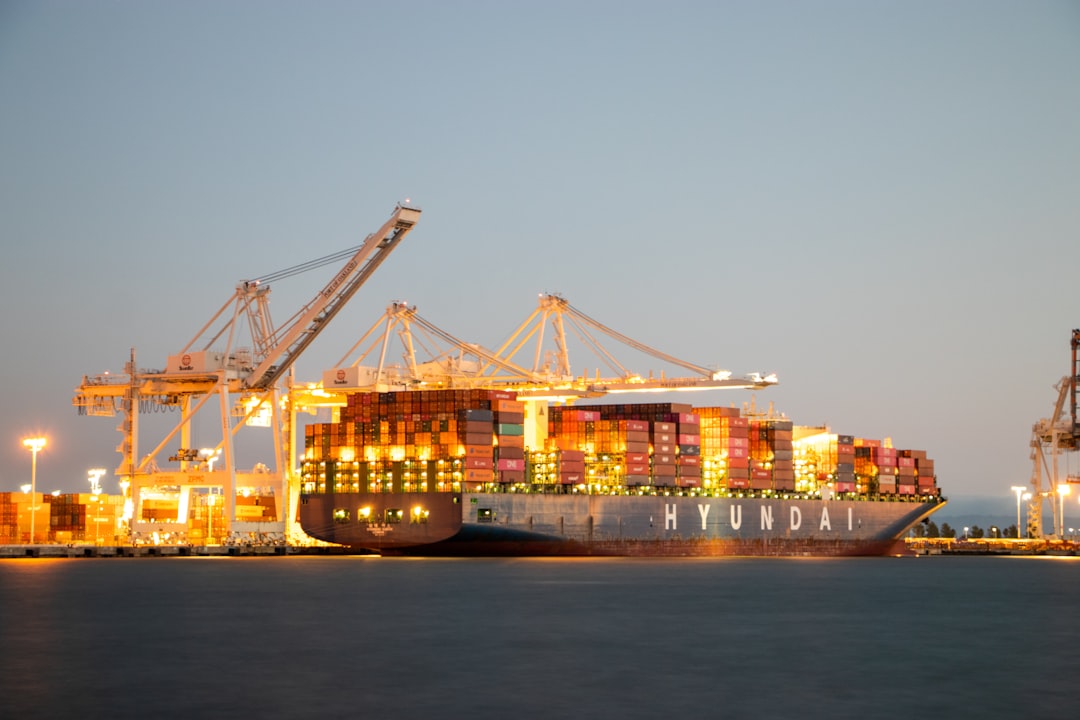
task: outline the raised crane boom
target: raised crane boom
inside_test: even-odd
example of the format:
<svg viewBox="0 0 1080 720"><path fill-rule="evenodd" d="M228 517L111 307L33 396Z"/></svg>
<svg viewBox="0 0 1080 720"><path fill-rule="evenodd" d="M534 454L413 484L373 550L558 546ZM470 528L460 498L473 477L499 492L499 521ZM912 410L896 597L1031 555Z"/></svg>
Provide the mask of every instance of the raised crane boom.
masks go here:
<svg viewBox="0 0 1080 720"><path fill-rule="evenodd" d="M357 252L317 296L296 314L293 320L272 334L267 343L270 350L245 381L245 388L264 389L273 385L310 343L314 340L324 327L366 281L418 221L421 210L398 205L390 219L375 233L368 236Z"/></svg>

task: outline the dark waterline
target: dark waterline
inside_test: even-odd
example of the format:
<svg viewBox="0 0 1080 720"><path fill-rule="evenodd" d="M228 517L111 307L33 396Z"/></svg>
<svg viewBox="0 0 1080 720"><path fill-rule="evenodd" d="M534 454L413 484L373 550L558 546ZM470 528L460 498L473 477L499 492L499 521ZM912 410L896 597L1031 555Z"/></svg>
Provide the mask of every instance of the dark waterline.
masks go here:
<svg viewBox="0 0 1080 720"><path fill-rule="evenodd" d="M1018 558L429 560L350 557L288 557L284 558L5 560L0 568L0 718L305 718L309 717L508 718L595 716L619 718L906 717L1072 718L1078 708L1080 558Z"/></svg>

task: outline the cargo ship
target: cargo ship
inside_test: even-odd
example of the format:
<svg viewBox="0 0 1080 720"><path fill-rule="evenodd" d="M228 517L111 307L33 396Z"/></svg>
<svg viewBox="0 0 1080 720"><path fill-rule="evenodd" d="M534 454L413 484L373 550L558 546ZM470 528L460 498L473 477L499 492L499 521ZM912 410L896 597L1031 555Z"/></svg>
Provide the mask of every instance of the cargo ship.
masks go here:
<svg viewBox="0 0 1080 720"><path fill-rule="evenodd" d="M833 556L886 555L901 547L904 533L945 505L927 452L894 448L891 442L832 433L827 427L796 425L783 416L730 407L700 407L679 403L554 405L506 391L473 389L351 393L332 421L307 425L297 518L304 532L319 540L387 555L462 556Z"/></svg>

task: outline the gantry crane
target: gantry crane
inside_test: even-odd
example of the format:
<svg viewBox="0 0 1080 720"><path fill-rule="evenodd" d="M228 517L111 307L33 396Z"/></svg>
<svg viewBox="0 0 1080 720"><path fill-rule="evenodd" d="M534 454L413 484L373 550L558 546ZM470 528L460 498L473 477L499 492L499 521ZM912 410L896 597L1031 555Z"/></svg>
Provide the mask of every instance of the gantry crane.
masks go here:
<svg viewBox="0 0 1080 720"><path fill-rule="evenodd" d="M1077 415L1077 390L1080 380L1080 329L1073 329L1071 341L1072 361L1070 374L1063 377L1055 386L1058 396L1051 416L1040 420L1033 425L1031 440L1031 458L1033 462L1031 481L1032 490L1028 511L1028 536L1038 538L1044 535L1042 516L1044 502L1050 500L1052 511L1054 533L1059 539L1064 537L1064 501L1071 484L1080 483L1080 476L1066 475L1063 481L1059 473L1059 457L1062 452L1074 452L1080 449L1080 426ZM1043 474L1048 480L1048 488L1043 487ZM1069 413L1064 413L1068 401Z"/></svg>
<svg viewBox="0 0 1080 720"><path fill-rule="evenodd" d="M85 376L72 402L82 414L109 416L122 413L120 453L123 459L115 474L121 478L132 533L186 532L191 489L221 490L224 513L214 532L223 537L235 532L286 532L289 479L296 464L291 422L282 412L280 381L296 360L416 224L421 210L400 203L379 230L367 236L359 247L254 280L239 282L233 295L180 351L168 358L166 370L141 370L136 367L134 349L122 377L107 375ZM337 260L346 262L321 291L279 327L272 322L269 310L269 282ZM246 473L236 471L233 438L242 425L272 426L275 470L261 464ZM276 520L270 523L237 521L235 500L238 488L271 487L275 498ZM139 411L180 408L180 420L150 452L139 458ZM216 397L219 401L220 441L202 454L191 447L193 418ZM180 498L176 518L145 517L140 504L145 492L160 487L180 487ZM168 460L179 463L179 471L162 471L158 466L158 455L179 437L180 448Z"/></svg>
<svg viewBox="0 0 1080 720"><path fill-rule="evenodd" d="M539 306L497 351L460 339L418 314L416 309L403 302L393 302L379 320L369 328L337 364L323 374L322 383L293 387L294 407L310 409L345 405L346 392L447 388L513 389L521 399L566 401L623 392L658 392L715 389L760 389L776 384L776 376L754 373L743 378L733 378L731 372L707 369L663 353L613 330L571 307L560 295L541 294ZM697 373L689 377L642 377L631 372L597 341L590 328L634 349ZM616 375L606 378L572 374L566 332L568 323L579 337ZM531 369L513 360L533 338L536 342ZM402 347L401 364L387 364L388 349L395 333ZM545 331L551 325L555 351L544 350ZM418 347L428 354L426 359L417 354Z"/></svg>

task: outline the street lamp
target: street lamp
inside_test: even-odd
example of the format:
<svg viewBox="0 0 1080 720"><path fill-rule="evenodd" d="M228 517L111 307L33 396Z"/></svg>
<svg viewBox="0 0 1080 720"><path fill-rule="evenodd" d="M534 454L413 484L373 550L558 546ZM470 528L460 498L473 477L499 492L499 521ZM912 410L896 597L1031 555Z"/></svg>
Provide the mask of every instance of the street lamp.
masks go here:
<svg viewBox="0 0 1080 720"><path fill-rule="evenodd" d="M101 492L100 479L107 471L101 467L97 469L88 470L88 479L91 486L91 493L98 496Z"/></svg>
<svg viewBox="0 0 1080 720"><path fill-rule="evenodd" d="M1064 502L1065 496L1069 494L1070 489L1068 485L1058 485L1057 489L1060 497L1060 525L1058 529L1059 534L1063 540L1064 538Z"/></svg>
<svg viewBox="0 0 1080 720"><path fill-rule="evenodd" d="M31 499L30 543L33 544L35 535L35 519L37 507L33 505L36 501L36 460L38 452L46 446L46 438L42 437L33 437L22 440L23 445L32 451Z"/></svg>
<svg viewBox="0 0 1080 720"><path fill-rule="evenodd" d="M1021 501L1025 488L1021 486L1012 486L1011 490L1016 493L1017 499L1017 539L1021 539Z"/></svg>
<svg viewBox="0 0 1080 720"><path fill-rule="evenodd" d="M212 542L212 519L215 496L213 492L213 488L208 489L207 502L207 507L208 511L207 518L207 536L206 543L208 547Z"/></svg>

